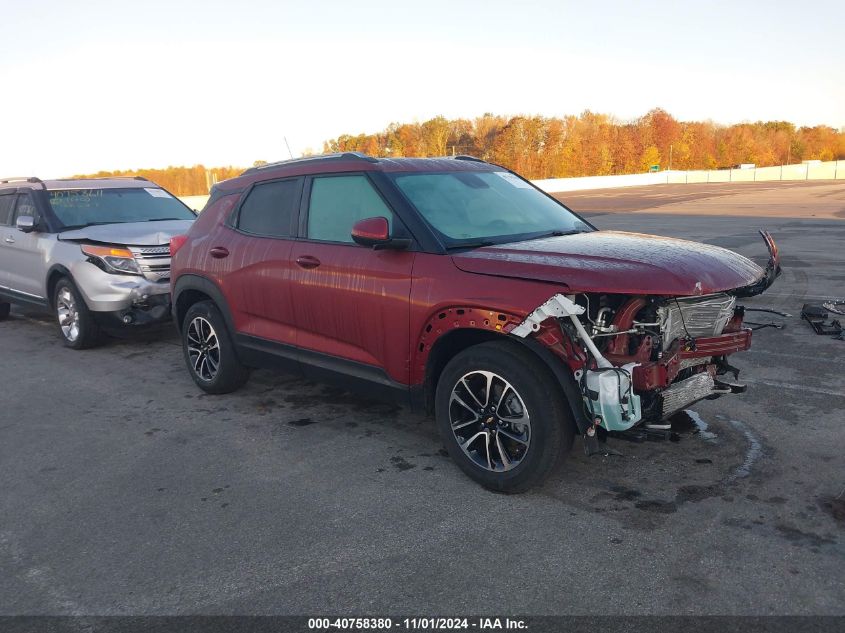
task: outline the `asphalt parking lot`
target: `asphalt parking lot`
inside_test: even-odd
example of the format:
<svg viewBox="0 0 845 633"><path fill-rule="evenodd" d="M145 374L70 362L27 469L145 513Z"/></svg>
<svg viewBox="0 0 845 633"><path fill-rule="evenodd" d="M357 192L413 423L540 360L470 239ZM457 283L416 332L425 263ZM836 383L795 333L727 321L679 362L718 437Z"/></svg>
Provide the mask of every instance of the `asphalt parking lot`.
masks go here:
<svg viewBox="0 0 845 633"><path fill-rule="evenodd" d="M431 419L301 380L262 371L240 392L225 396L205 396L191 383L174 332L115 340L105 347L80 353L63 348L49 319L17 312L0 327L0 613L9 614L629 614L845 614L845 342L815 335L797 316L804 301L845 296L845 182L727 186L667 186L559 195L598 226L688 238L728 247L762 262L766 251L756 229L767 226L780 246L785 273L768 293L746 304L789 311L793 319L754 313L754 320L784 322L787 329L756 331L752 351L733 357L749 387L748 394L699 403L678 424L679 442L612 445L623 455L586 458L579 442L565 465L543 488L517 497L490 493L471 482L445 455Z"/></svg>

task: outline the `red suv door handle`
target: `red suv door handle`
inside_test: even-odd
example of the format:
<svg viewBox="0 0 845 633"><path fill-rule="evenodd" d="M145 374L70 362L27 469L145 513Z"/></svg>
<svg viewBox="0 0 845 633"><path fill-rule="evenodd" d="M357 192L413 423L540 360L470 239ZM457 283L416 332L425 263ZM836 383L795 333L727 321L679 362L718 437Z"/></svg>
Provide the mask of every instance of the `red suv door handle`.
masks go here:
<svg viewBox="0 0 845 633"><path fill-rule="evenodd" d="M215 258L224 258L229 255L229 251L224 247L212 247L210 251L211 256Z"/></svg>
<svg viewBox="0 0 845 633"><path fill-rule="evenodd" d="M321 264L320 260L315 257L308 255L297 257L296 262L300 267L307 269L312 269L317 267Z"/></svg>

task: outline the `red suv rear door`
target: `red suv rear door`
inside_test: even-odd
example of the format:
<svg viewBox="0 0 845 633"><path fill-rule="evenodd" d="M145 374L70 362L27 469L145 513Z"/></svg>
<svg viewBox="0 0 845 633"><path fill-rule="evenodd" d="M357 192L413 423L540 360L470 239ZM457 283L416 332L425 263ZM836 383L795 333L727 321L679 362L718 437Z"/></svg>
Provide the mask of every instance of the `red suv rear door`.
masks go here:
<svg viewBox="0 0 845 633"><path fill-rule="evenodd" d="M366 174L347 174L313 176L305 182L305 213L300 222L300 233L303 237L293 247L292 258L294 265L292 295L297 331L297 341L305 373L318 377L320 367L359 374L364 377L409 384L409 299L414 252L394 250L376 250L355 244L351 237L352 225L360 219L379 216L388 218L392 229L398 220Z"/></svg>
<svg viewBox="0 0 845 633"><path fill-rule="evenodd" d="M290 178L255 184L246 195L237 212L224 244L216 245L211 251L212 256L222 259L225 272L223 284L230 296L230 303L238 332L291 346L296 345L296 331L290 286L293 275L292 250L297 222L303 182L303 178Z"/></svg>

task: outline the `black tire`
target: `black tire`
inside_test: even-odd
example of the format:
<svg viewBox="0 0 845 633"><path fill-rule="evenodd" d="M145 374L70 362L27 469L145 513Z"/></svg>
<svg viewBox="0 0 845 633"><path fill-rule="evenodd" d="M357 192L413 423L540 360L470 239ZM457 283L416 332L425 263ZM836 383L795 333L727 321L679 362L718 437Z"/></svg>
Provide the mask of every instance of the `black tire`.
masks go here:
<svg viewBox="0 0 845 633"><path fill-rule="evenodd" d="M9 317L11 306L9 303L4 303L0 302L0 321L6 320Z"/></svg>
<svg viewBox="0 0 845 633"><path fill-rule="evenodd" d="M243 386L249 378L250 370L240 362L224 319L216 305L211 301L202 301L192 305L186 313L181 330L183 353L188 370L196 384L207 393L222 394L233 392ZM216 349L210 341L206 324L210 329L210 333L216 343Z"/></svg>
<svg viewBox="0 0 845 633"><path fill-rule="evenodd" d="M457 354L446 366L439 377L435 399L435 411L438 429L450 455L467 475L485 487L500 492L519 493L539 484L554 470L571 448L574 438L575 426L561 387L541 360L517 343L505 341L493 341L471 347ZM469 412L462 401L473 393L463 389L468 385L476 388L482 385L481 396L490 391L497 402L487 409L479 406L490 404L490 397L478 397L470 403L475 412ZM458 439L459 434L464 443L473 436L482 436L465 451ZM526 420L526 412L530 425L521 424L511 425L509 420ZM457 417L458 431L453 431L452 416ZM478 371L496 374L492 381ZM507 455L496 462L496 455L503 452ZM518 437L528 440L527 449L524 441L514 441ZM491 449L486 454L480 450L480 446ZM458 398L453 401L453 388Z"/></svg>
<svg viewBox="0 0 845 633"><path fill-rule="evenodd" d="M63 277L56 284L53 295L53 309L56 316L59 335L65 346L77 350L87 349L101 344L104 338L103 334L81 294L71 279ZM75 319L75 328L68 323L73 324Z"/></svg>

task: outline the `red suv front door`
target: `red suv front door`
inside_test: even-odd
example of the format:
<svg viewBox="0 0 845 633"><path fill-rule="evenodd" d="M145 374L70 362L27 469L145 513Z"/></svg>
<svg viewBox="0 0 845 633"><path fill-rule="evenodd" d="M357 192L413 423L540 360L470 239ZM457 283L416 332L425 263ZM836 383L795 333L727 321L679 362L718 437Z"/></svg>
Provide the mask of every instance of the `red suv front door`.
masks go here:
<svg viewBox="0 0 845 633"><path fill-rule="evenodd" d="M302 349L304 370L308 373L308 364L331 366L333 357L364 365L363 370L384 371L390 380L404 384L409 383L409 300L414 253L409 251L377 250L355 244L351 237L352 225L360 219L378 216L387 217L392 227L398 220L364 173L312 177L306 184L308 195L307 214L301 224L305 238L294 244L291 258L294 264L292 299L297 330L297 346Z"/></svg>

